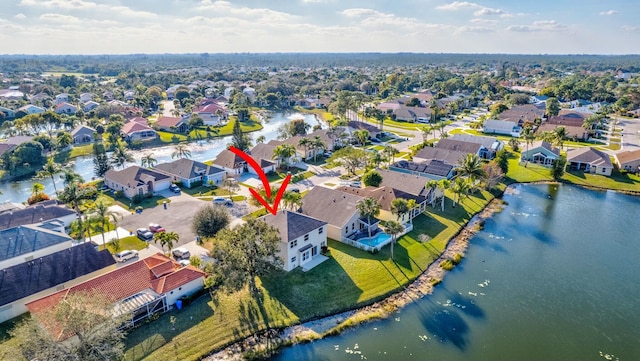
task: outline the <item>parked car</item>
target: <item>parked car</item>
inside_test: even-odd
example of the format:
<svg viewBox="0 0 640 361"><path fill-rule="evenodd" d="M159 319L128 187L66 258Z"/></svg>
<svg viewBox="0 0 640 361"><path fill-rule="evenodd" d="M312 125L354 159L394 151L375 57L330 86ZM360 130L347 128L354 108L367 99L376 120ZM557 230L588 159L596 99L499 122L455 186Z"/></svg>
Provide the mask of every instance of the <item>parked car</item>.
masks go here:
<svg viewBox="0 0 640 361"><path fill-rule="evenodd" d="M115 254L115 258L117 262L124 262L130 259L139 257L138 256L138 252L135 250L125 250Z"/></svg>
<svg viewBox="0 0 640 361"><path fill-rule="evenodd" d="M136 233L137 237L144 241L149 241L153 239L153 233L147 229L145 228L138 228L136 231Z"/></svg>
<svg viewBox="0 0 640 361"><path fill-rule="evenodd" d="M324 157L330 157L332 154L332 152L330 151L326 151L323 153Z"/></svg>
<svg viewBox="0 0 640 361"><path fill-rule="evenodd" d="M165 232L165 230L161 225L154 223L150 223L148 229L153 233Z"/></svg>
<svg viewBox="0 0 640 361"><path fill-rule="evenodd" d="M293 188L291 189L290 190L290 191L296 193L300 193L300 189L298 188Z"/></svg>
<svg viewBox="0 0 640 361"><path fill-rule="evenodd" d="M188 259L181 259L183 260L179 260L178 262L182 267L186 267L186 266L190 265L190 260Z"/></svg>
<svg viewBox="0 0 640 361"><path fill-rule="evenodd" d="M182 247L179 247L172 250L172 252L173 256L177 259L187 259L187 261L190 257L190 253L186 248Z"/></svg>
<svg viewBox="0 0 640 361"><path fill-rule="evenodd" d="M222 197L216 197L214 198L213 199L213 203L218 205L222 205L233 206L233 202L231 199Z"/></svg>
<svg viewBox="0 0 640 361"><path fill-rule="evenodd" d="M360 181L354 181L349 183L349 186L355 188L361 188L362 185Z"/></svg>
<svg viewBox="0 0 640 361"><path fill-rule="evenodd" d="M174 193L180 193L181 191L180 187L175 184L171 184L168 189Z"/></svg>

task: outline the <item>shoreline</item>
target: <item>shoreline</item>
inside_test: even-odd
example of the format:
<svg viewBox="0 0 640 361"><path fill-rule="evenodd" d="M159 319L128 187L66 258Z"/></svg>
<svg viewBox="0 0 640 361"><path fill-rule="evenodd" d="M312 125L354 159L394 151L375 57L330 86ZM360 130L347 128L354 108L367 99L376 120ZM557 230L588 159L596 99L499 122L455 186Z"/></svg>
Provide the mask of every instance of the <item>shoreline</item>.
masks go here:
<svg viewBox="0 0 640 361"><path fill-rule="evenodd" d="M236 361L243 360L243 354L247 352L254 354L269 354L279 348L311 341L338 334L344 329L354 327L367 322L387 318L400 309L432 293L435 286L441 282L448 271L439 266L443 260L452 260L456 254L464 255L470 240L482 227L484 221L503 209L502 195L511 192L518 182L510 185L499 195L494 198L449 240L445 249L438 258L429 264L425 271L412 282L386 297L369 305L295 325L290 326L280 330L265 331L258 335L254 335L230 345L203 358L204 361Z"/></svg>

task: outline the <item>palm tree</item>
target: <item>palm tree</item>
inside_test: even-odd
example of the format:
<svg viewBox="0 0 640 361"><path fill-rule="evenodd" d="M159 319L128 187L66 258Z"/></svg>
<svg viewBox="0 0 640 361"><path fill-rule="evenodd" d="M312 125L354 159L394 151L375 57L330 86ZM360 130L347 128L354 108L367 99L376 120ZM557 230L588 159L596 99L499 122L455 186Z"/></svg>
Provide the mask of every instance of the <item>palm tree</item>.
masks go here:
<svg viewBox="0 0 640 361"><path fill-rule="evenodd" d="M105 229L109 221L109 218L114 218L119 216L119 214L109 210L109 206L102 200L100 200L95 203L94 212L95 210L94 217L96 222L100 225L101 229L101 233L103 241L103 246L106 246L106 242L104 234L105 233Z"/></svg>
<svg viewBox="0 0 640 361"><path fill-rule="evenodd" d="M311 147L314 151L314 162L316 161L316 157L318 152L318 150L322 150L326 149L326 145L319 136L316 135L311 141L310 146L311 144Z"/></svg>
<svg viewBox="0 0 640 361"><path fill-rule="evenodd" d="M79 183L83 183L84 181L82 178L82 176L70 169L62 169L62 173L61 178L63 180L63 184L65 187L72 183L76 182Z"/></svg>
<svg viewBox="0 0 640 361"><path fill-rule="evenodd" d="M433 125L429 125L422 128L423 143L424 142L426 143L428 140L429 135L433 133L435 134Z"/></svg>
<svg viewBox="0 0 640 361"><path fill-rule="evenodd" d="M63 149L67 147L72 144L73 140L69 132L59 132L56 138L56 145L59 149Z"/></svg>
<svg viewBox="0 0 640 361"><path fill-rule="evenodd" d="M554 129L555 137L555 144L559 146L561 148L559 149L563 149L564 140L567 138L568 134L565 127L563 126L559 126L561 127L557 127Z"/></svg>
<svg viewBox="0 0 640 361"><path fill-rule="evenodd" d="M299 140L298 145L304 148L304 159L307 159L307 154L308 150L311 146L312 141L308 138L307 137L303 137Z"/></svg>
<svg viewBox="0 0 640 361"><path fill-rule="evenodd" d="M417 207L417 203L416 200L412 199L409 199L407 202L408 211L409 215L409 220L411 224L412 222L412 221L414 217L413 212L416 207Z"/></svg>
<svg viewBox="0 0 640 361"><path fill-rule="evenodd" d="M174 149L174 150L171 155L172 159L177 158L189 158L191 157L191 153L186 144L177 144Z"/></svg>
<svg viewBox="0 0 640 361"><path fill-rule="evenodd" d="M180 237L179 236L176 232L159 232L165 234L164 238L165 244L167 247L169 252L171 252L172 248L173 248L174 244L178 242Z"/></svg>
<svg viewBox="0 0 640 361"><path fill-rule="evenodd" d="M360 129L362 130L357 130L353 132L353 134L356 139L361 146L365 146L367 141L369 137L369 132L365 129Z"/></svg>
<svg viewBox="0 0 640 361"><path fill-rule="evenodd" d="M362 217L367 217L367 224L368 236L371 237L371 228L370 226L371 222L370 218L379 215L381 209L381 205L373 198L368 197L359 201L356 205L356 207Z"/></svg>
<svg viewBox="0 0 640 361"><path fill-rule="evenodd" d="M470 185L467 179L461 178L456 178L453 183L451 187L452 192L454 193L454 197L452 205L454 207L460 202L460 198L461 194L466 193L470 190Z"/></svg>
<svg viewBox="0 0 640 361"><path fill-rule="evenodd" d="M404 227L400 222L391 220L386 222L384 226L385 228L385 233L390 234L392 238L391 243L390 249L391 257L392 261L394 258L394 245L396 241L397 235L404 231Z"/></svg>
<svg viewBox="0 0 640 361"><path fill-rule="evenodd" d="M151 153L147 153L146 155L141 158L141 166L143 167L147 167L151 168L155 165L157 164L157 160L155 159Z"/></svg>
<svg viewBox="0 0 640 361"><path fill-rule="evenodd" d="M57 194L57 189L54 176L59 172L60 172L62 168L59 164L55 163L53 157L49 157L42 170L38 173L38 177L44 178L46 177L50 177L54 188L54 193Z"/></svg>
<svg viewBox="0 0 640 361"><path fill-rule="evenodd" d="M386 145L382 151L389 160L390 164L394 163L395 159L395 155L399 153L399 151L391 145Z"/></svg>
<svg viewBox="0 0 640 361"><path fill-rule="evenodd" d="M133 162L134 158L127 149L124 143L120 142L117 142L113 152L111 156L111 160L112 164L116 167L120 167L124 168L124 165L128 162Z"/></svg>
<svg viewBox="0 0 640 361"><path fill-rule="evenodd" d="M288 162L291 157L296 154L296 148L292 145L287 143L276 146L273 151L273 159L280 159L281 163L288 169Z"/></svg>
<svg viewBox="0 0 640 361"><path fill-rule="evenodd" d="M44 191L44 185L36 182L36 183L33 184L31 188L31 192L32 196L36 197Z"/></svg>
<svg viewBox="0 0 640 361"><path fill-rule="evenodd" d="M482 167L482 161L478 155L469 153L465 157L458 161L458 162L454 168L454 171L460 176L468 178L473 182L479 179L485 175L485 173Z"/></svg>
<svg viewBox="0 0 640 361"><path fill-rule="evenodd" d="M256 142L259 143L264 143L266 141L266 137L263 135L261 135L257 137Z"/></svg>
<svg viewBox="0 0 640 361"><path fill-rule="evenodd" d="M374 166L376 168L378 168L381 162L385 161L385 157L379 152L370 152L368 155L370 164Z"/></svg>
<svg viewBox="0 0 640 361"><path fill-rule="evenodd" d="M77 212L78 216L78 227L79 231L80 239L84 239L84 231L85 231L83 222L82 213L80 209L80 205L86 200L90 198L92 193L90 188L82 185L77 182L72 182L67 185L58 197L63 203L71 204L73 209Z"/></svg>
<svg viewBox="0 0 640 361"><path fill-rule="evenodd" d="M444 212L445 208L445 201L444 203L445 197L445 192L450 186L450 180L449 180L445 178L445 179L440 180L438 183L438 188L442 191L441 202L441 211Z"/></svg>
<svg viewBox="0 0 640 361"><path fill-rule="evenodd" d="M157 244L159 243L164 254L164 247L166 244L166 233L168 232L156 232L158 233L154 233L153 238L152 238L154 243Z"/></svg>
<svg viewBox="0 0 640 361"><path fill-rule="evenodd" d="M535 136L532 126L530 124L526 124L523 129L522 135L525 140L527 153L529 149L529 145L533 143ZM525 163L525 167L526 167L528 163L528 158Z"/></svg>
<svg viewBox="0 0 640 361"><path fill-rule="evenodd" d="M116 236L118 242L119 240L119 234L117 231L119 223L119 222L122 218L123 217L119 214L115 212L112 212L110 216L111 216L111 221L114 225L116 232Z"/></svg>
<svg viewBox="0 0 640 361"><path fill-rule="evenodd" d="M392 201L391 206L391 213L395 215L396 216L398 221L409 211L408 203L406 199L401 198L397 198Z"/></svg>
<svg viewBox="0 0 640 361"><path fill-rule="evenodd" d="M518 140L518 138L511 138L508 143L511 147L513 150L513 151L517 152L519 149L520 144Z"/></svg>

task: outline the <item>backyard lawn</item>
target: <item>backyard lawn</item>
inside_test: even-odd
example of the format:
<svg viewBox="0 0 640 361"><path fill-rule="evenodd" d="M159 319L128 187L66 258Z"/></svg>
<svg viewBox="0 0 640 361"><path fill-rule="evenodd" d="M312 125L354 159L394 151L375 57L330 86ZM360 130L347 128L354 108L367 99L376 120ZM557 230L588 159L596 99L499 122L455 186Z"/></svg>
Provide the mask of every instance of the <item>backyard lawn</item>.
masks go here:
<svg viewBox="0 0 640 361"><path fill-rule="evenodd" d="M132 331L127 338L127 360L143 359L152 360L198 360L209 350L218 349L229 343L269 327L281 327L363 305L379 300L396 291L416 278L439 256L450 238L494 197L488 192L479 192L455 208L451 207L451 200L447 197L445 212L433 208L414 220L414 230L400 238L395 249L395 262L390 259L388 245L375 255L329 239L330 259L308 272L303 272L299 269L288 273L276 272L260 279L262 294L257 298L251 298L247 290L229 295L218 294L213 301L208 295L202 297L181 311L173 311L162 316L158 320ZM169 321L171 316L176 316L176 329L172 330Z"/></svg>
<svg viewBox="0 0 640 361"><path fill-rule="evenodd" d="M149 243L141 240L136 236L123 237L118 241L110 242L111 240L107 238L107 243L106 248L113 254L114 254L122 250L140 250L144 249L148 247ZM105 246L99 245L99 250L103 250Z"/></svg>

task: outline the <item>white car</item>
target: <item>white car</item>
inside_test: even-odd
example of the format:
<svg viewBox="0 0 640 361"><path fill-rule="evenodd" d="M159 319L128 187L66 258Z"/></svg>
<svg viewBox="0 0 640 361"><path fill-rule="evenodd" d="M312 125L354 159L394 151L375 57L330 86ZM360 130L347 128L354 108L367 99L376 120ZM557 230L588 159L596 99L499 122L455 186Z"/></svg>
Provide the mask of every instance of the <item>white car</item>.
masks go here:
<svg viewBox="0 0 640 361"><path fill-rule="evenodd" d="M138 252L135 250L125 250L116 254L115 257L117 262L124 262L130 259L139 257L138 256Z"/></svg>
<svg viewBox="0 0 640 361"><path fill-rule="evenodd" d="M183 247L179 247L172 250L172 253L175 258L179 260L182 259L186 259L187 261L190 257L191 256L189 250Z"/></svg>
<svg viewBox="0 0 640 361"><path fill-rule="evenodd" d="M214 204L231 206L233 205L233 201L231 199L222 197L216 197L212 199Z"/></svg>

